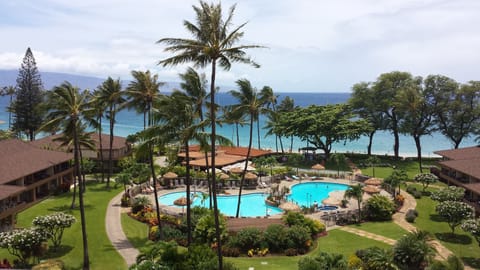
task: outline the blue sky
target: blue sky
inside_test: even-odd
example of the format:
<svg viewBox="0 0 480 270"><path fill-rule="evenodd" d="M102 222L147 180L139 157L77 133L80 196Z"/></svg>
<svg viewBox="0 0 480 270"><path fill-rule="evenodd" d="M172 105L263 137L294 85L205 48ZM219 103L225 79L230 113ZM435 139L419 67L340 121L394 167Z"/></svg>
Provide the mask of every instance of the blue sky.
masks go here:
<svg viewBox="0 0 480 270"><path fill-rule="evenodd" d="M269 84L277 92L349 92L352 85L361 81L373 81L382 73L396 70L407 71L417 76L425 76L429 74L442 74L463 82L480 79L480 30L480 0L403 0L399 1L381 0L344 0L340 1L310 0L231 0L221 2L225 10L236 2L237 6L234 21L236 25L247 22L243 44L259 44L269 48L250 50L249 55L262 65L260 69L238 64L228 72L221 71L218 75L218 83L224 85L233 85L237 79L248 78L257 89ZM163 81L178 81L178 73L185 72L186 66L165 68L155 65L158 61L169 56L156 41L165 37L190 37L183 27L183 19L194 21L193 5L197 5L199 1L183 0L89 0L75 1L53 0L1 0L0 5L0 69L18 69L27 46L31 47L40 70L104 77L111 76L129 80L131 70L153 70Z"/></svg>

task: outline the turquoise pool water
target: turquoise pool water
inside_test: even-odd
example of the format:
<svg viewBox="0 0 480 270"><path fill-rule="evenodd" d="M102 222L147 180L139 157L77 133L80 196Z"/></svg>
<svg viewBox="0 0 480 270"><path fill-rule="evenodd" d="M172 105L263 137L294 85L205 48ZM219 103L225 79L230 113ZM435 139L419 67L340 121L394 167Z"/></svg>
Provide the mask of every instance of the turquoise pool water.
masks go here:
<svg viewBox="0 0 480 270"><path fill-rule="evenodd" d="M269 206L265 204L265 199L267 195L263 193L253 193L242 195L240 212L240 216L247 217L265 216L268 211L269 216L282 213L282 210L276 207ZM218 207L221 213L227 216L235 216L237 207L238 196L234 195L218 195L217 198ZM159 197L159 203L165 205L174 206L174 201L179 198L185 196L185 192L174 192L163 195ZM192 206L201 206L208 207L209 203L208 196L203 203L202 200L202 192L192 192Z"/></svg>
<svg viewBox="0 0 480 270"><path fill-rule="evenodd" d="M307 207L313 205L315 201L319 206L323 200L327 198L330 192L340 190L346 190L348 185L334 183L318 182L310 182L306 183L302 183L292 186L291 193L287 198L289 201L293 201L299 205ZM265 216L266 214L273 215L282 213L282 210L276 207L269 206L265 204L265 199L268 195L264 193L252 193L242 195L240 212L240 216L245 217ZM218 207L223 214L227 216L235 216L236 212L238 196L234 195L218 195L217 197ZM185 192L172 192L159 197L159 203L164 205L175 206L173 202L177 199L185 196ZM199 206L208 207L209 201L208 196L202 203L202 192L191 192L192 204L194 206Z"/></svg>
<svg viewBox="0 0 480 270"><path fill-rule="evenodd" d="M303 183L297 184L291 187L291 194L287 197L289 201L293 201L299 205L309 207L315 203L315 202L319 205L321 205L324 199L328 198L330 192L335 191L342 191L348 189L348 185L335 183L321 182L309 182L307 183Z"/></svg>

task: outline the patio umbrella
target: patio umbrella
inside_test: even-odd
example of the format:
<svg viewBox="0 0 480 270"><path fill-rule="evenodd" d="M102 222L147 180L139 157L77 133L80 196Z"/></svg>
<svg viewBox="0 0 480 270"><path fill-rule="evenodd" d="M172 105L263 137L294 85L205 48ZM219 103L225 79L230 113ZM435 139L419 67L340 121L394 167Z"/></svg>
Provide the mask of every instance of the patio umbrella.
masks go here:
<svg viewBox="0 0 480 270"><path fill-rule="evenodd" d="M219 175L219 179L224 180L226 180L230 178L230 176L229 175L224 173L220 173Z"/></svg>
<svg viewBox="0 0 480 270"><path fill-rule="evenodd" d="M230 169L230 172L233 173L239 174L243 173L244 170L242 168L238 167L234 167Z"/></svg>
<svg viewBox="0 0 480 270"><path fill-rule="evenodd" d="M281 204L280 203L279 208L285 211L290 211L299 212L301 209L298 205L292 202L285 202Z"/></svg>
<svg viewBox="0 0 480 270"><path fill-rule="evenodd" d="M245 174L245 179L248 180L253 180L257 179L257 175L256 175L252 173L248 172L249 173Z"/></svg>
<svg viewBox="0 0 480 270"><path fill-rule="evenodd" d="M318 163L314 165L310 168L312 169L317 170L324 170L325 168L324 166Z"/></svg>
<svg viewBox="0 0 480 270"><path fill-rule="evenodd" d="M376 186L371 185L367 185L363 187L362 190L365 191L365 192L370 194L375 193L379 193L380 191L380 189Z"/></svg>
<svg viewBox="0 0 480 270"><path fill-rule="evenodd" d="M179 176L176 173L172 172L168 172L164 174L163 177L164 180L168 180L168 185L166 186L170 186L170 180L175 179Z"/></svg>
<svg viewBox="0 0 480 270"><path fill-rule="evenodd" d="M325 205L334 205L338 206L341 205L341 200L339 198L329 197L328 198L323 200L322 203Z"/></svg>
<svg viewBox="0 0 480 270"><path fill-rule="evenodd" d="M372 185L377 186L381 185L383 181L381 180L383 179L375 178L371 178L367 179L364 183L367 185Z"/></svg>

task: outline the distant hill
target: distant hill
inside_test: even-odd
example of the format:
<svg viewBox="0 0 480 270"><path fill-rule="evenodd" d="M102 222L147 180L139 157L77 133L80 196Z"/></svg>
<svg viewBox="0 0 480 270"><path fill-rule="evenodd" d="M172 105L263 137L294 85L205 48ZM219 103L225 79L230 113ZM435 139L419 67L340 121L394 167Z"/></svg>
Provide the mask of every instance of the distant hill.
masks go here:
<svg viewBox="0 0 480 270"><path fill-rule="evenodd" d="M55 86L59 85L65 81L68 81L74 85L82 89L94 89L102 83L107 78L102 78L72 74L52 72L40 72L42 81L45 89L51 89ZM18 74L18 70L0 70L0 87L12 85L16 85L16 81ZM179 88L179 83L175 82L167 82L165 86L160 90L169 92L174 88ZM128 80L124 80L122 84L125 88L129 82Z"/></svg>

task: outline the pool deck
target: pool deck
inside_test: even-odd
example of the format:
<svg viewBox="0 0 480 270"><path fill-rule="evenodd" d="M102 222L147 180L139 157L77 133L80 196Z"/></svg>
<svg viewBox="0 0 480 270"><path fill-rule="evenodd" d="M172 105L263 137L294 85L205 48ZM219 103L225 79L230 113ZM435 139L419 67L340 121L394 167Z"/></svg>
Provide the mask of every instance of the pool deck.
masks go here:
<svg viewBox="0 0 480 270"><path fill-rule="evenodd" d="M335 183L349 185L357 184L359 182L343 179L327 178L325 177L321 180L295 180L291 181L283 180L279 183L279 188L288 187L290 190L293 185L304 183ZM339 205L344 197L344 191L333 191L329 193L329 197L323 201L335 202L332 204L322 202L319 204ZM179 215L183 215L185 210L180 207L160 204L161 211L168 214ZM161 189L157 190L158 196L161 196L169 193L178 192L185 192L186 188L184 187L178 187L171 189ZM346 208L339 208L338 211L346 212L347 211L353 211L357 210L357 201L350 198ZM242 194L261 193L269 193L269 188L244 189L242 189ZM319 211L308 215L306 215L319 220L321 216L332 211L327 210L325 211ZM228 188L227 191L229 195L238 195L239 191L239 188ZM198 188L194 186L191 186L191 192L208 192L207 188ZM154 193L145 194L141 193L136 196L146 196L153 202L155 202ZM268 216L268 218L281 218L282 214ZM364 198L364 202L371 196L365 193ZM227 195L223 192L222 195Z"/></svg>

